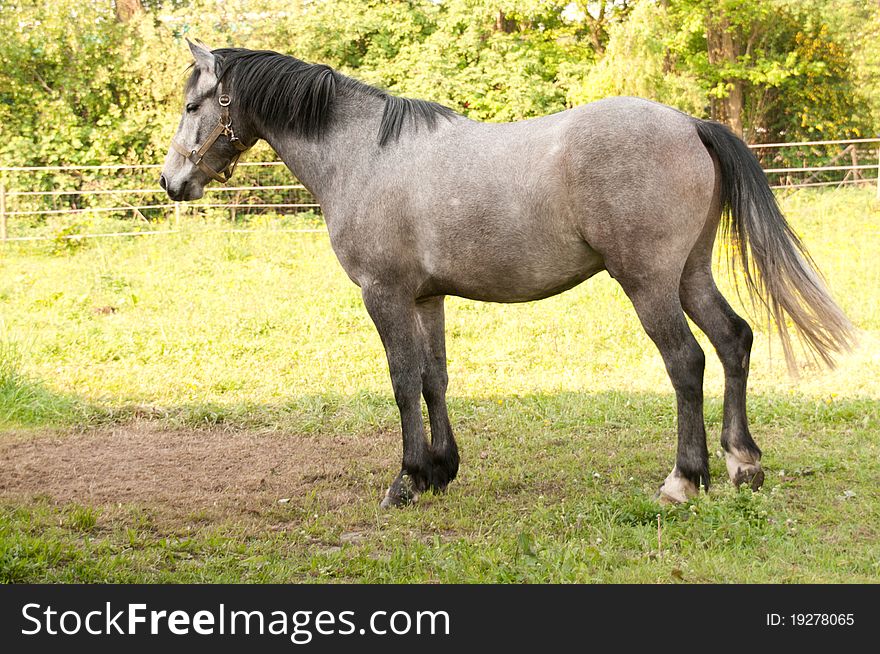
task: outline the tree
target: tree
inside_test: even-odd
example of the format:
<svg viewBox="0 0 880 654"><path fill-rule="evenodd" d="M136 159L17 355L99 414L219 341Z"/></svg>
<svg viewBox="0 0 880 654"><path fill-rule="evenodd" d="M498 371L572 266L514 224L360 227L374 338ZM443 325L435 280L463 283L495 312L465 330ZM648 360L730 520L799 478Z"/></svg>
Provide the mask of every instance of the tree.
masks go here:
<svg viewBox="0 0 880 654"><path fill-rule="evenodd" d="M678 27L670 43L682 65L707 84L711 116L725 122L748 140L809 139L819 133L828 138L844 137L864 130L864 103L854 88L850 48L831 28L823 15L824 2L792 2L788 0L671 0L669 14Z"/></svg>
<svg viewBox="0 0 880 654"><path fill-rule="evenodd" d="M664 6L648 2L642 2L633 7L626 19L612 24L608 30L607 47L599 61L566 61L561 67L560 78L567 91L567 100L572 106L615 95L631 95L644 97L674 106L688 113L699 116L706 116L707 86L690 70L678 65L674 51L670 48L669 35L676 27Z"/></svg>
<svg viewBox="0 0 880 654"><path fill-rule="evenodd" d="M139 0L93 3L79 0L0 2L0 162L20 164L146 162L160 161L179 113L180 91L189 59L183 37L200 38L213 47L238 46L275 49L311 61L320 61L396 93L439 101L477 120L512 120L549 113L609 95L634 94L671 104L693 114L721 118L751 141L789 140L874 134L880 125L880 7L875 0L409 0Z"/></svg>

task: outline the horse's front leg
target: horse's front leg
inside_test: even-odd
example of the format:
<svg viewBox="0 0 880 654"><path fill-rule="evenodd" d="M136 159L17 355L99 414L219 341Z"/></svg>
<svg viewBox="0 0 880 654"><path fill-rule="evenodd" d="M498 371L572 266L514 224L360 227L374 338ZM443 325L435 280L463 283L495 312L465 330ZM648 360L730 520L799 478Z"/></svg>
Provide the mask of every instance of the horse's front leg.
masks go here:
<svg viewBox="0 0 880 654"><path fill-rule="evenodd" d="M422 391L428 411L431 431L431 445L433 486L442 491L456 476L459 465L459 453L447 411L446 396L448 382L445 337L444 296L437 296L418 302L416 308L423 353L422 380Z"/></svg>
<svg viewBox="0 0 880 654"><path fill-rule="evenodd" d="M380 335L386 352L395 399L401 416L403 443L403 453L401 470L387 492L382 502L382 508L410 503L432 484L432 457L426 438L421 409L423 352L414 299L399 290L376 284L370 284L362 289L364 303Z"/></svg>

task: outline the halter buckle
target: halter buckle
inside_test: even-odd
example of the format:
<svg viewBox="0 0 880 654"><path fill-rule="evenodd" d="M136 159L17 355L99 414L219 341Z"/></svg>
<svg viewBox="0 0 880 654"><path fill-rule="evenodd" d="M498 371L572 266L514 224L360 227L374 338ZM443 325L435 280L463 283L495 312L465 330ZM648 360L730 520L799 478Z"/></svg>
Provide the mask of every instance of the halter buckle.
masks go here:
<svg viewBox="0 0 880 654"><path fill-rule="evenodd" d="M218 125L199 149L190 149L187 155L187 149L172 138L172 147L190 161L193 165L213 179L222 183L228 182L234 172L241 153L248 149L235 135L232 126L232 119L227 109L231 102L230 95L223 93L218 96L218 103L223 109ZM227 137L231 143L238 151L224 168L219 171L214 170L203 161L204 157L211 149L217 139L221 134Z"/></svg>

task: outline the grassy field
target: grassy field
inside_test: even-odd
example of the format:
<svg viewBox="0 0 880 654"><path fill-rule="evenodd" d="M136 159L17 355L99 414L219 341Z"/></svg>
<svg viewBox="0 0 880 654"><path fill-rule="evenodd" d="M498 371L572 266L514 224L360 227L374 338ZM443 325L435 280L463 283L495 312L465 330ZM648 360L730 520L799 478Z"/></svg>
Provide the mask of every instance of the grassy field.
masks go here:
<svg viewBox="0 0 880 654"><path fill-rule="evenodd" d="M558 297L525 305L491 305L450 298L447 303L451 415L462 451L462 471L445 495L425 495L415 507L380 513L377 502L396 471L400 448L396 414L381 345L354 287L336 262L326 234L289 234L262 229L252 234L201 233L194 228L168 236L91 240L78 248L49 243L8 244L0 248L0 581L92 581L667 582L869 582L880 577L880 208L872 190L803 192L783 198L783 205L860 333L860 344L833 372L806 365L799 379L788 378L779 346L759 323L752 359L750 410L753 435L765 452L766 484L758 494L729 488L719 450L722 374L707 342L706 405L714 488L683 507L659 508L651 498L672 464L675 445L674 397L659 356L640 327L625 295L605 273ZM724 272L718 275L732 302L737 296Z"/></svg>

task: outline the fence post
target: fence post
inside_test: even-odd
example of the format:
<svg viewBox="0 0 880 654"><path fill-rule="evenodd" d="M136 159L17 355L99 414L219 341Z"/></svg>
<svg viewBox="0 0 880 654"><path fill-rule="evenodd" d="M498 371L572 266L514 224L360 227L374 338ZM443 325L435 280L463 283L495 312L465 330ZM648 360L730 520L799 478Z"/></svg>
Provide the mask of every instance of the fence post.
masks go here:
<svg viewBox="0 0 880 654"><path fill-rule="evenodd" d="M876 196L879 201L880 199L880 144L878 144L878 162L877 179L877 183Z"/></svg>
<svg viewBox="0 0 880 654"><path fill-rule="evenodd" d="M7 241L7 224L6 201L6 190L5 185L0 185L0 241Z"/></svg>
<svg viewBox="0 0 880 654"><path fill-rule="evenodd" d="M174 206L174 229L177 230L179 229L180 213L180 203L175 201Z"/></svg>

